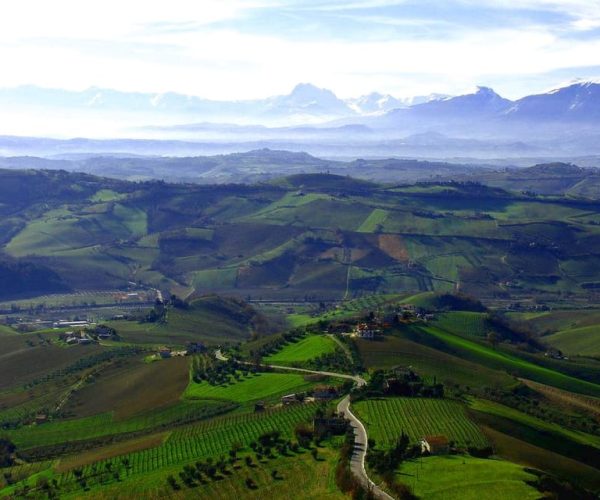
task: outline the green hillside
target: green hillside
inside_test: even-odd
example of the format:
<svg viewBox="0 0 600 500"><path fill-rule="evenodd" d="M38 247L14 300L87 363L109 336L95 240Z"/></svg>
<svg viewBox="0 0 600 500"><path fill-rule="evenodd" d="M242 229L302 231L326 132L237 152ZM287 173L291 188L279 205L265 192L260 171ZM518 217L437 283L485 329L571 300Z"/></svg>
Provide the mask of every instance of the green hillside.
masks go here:
<svg viewBox="0 0 600 500"><path fill-rule="evenodd" d="M155 182L131 183L69 173L0 171L0 181L13 185L16 181L32 183L10 214L0 206L3 232L2 251L21 265L40 268L38 291L121 288L131 281L166 290L194 288L203 293L233 291L243 296L336 299L378 292L461 291L481 297L570 293L573 299L584 296L600 282L598 257L590 251L600 240L600 233L594 221L600 216L600 205L592 201L519 195L470 183L437 183L390 187L333 175L303 174L260 185L182 186ZM48 197L40 186L61 186ZM9 202L15 196L6 190L2 191Z"/></svg>

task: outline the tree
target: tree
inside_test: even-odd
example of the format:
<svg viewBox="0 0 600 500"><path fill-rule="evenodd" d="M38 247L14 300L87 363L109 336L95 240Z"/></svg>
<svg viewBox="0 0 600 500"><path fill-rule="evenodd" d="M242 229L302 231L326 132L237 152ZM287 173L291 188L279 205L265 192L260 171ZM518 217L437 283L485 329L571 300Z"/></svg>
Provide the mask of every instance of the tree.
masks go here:
<svg viewBox="0 0 600 500"><path fill-rule="evenodd" d="M167 478L167 481L173 490L179 490L180 488L180 486L177 481L173 475L169 475Z"/></svg>
<svg viewBox="0 0 600 500"><path fill-rule="evenodd" d="M487 335L487 341L495 348L497 345L499 341L499 339L498 334L494 331L490 331Z"/></svg>
<svg viewBox="0 0 600 500"><path fill-rule="evenodd" d="M16 446L7 438L0 437L0 467L6 467L11 466L14 462L14 454L16 450Z"/></svg>

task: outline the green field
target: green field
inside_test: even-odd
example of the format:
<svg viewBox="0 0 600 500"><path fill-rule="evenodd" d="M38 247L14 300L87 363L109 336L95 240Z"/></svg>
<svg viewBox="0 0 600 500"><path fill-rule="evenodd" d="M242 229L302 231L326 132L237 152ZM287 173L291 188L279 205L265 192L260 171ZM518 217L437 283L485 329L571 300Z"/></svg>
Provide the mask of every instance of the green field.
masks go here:
<svg viewBox="0 0 600 500"><path fill-rule="evenodd" d="M120 481L119 489L123 491L127 484L133 484L142 490L158 486L164 491L167 474L187 463L210 457L214 459L226 454L234 442L246 447L260 435L267 431L278 430L286 437L291 437L294 428L298 423L309 421L317 408L313 405L297 405L283 409L254 414L243 414L223 417L184 427L172 432L164 443L156 447L124 455L130 464ZM85 475L94 476L97 469L101 470L107 462L119 463L110 459L82 466ZM59 475L59 481L64 488L74 487L74 476L71 471Z"/></svg>
<svg viewBox="0 0 600 500"><path fill-rule="evenodd" d="M389 213L385 210L377 208L373 210L357 229L358 232L363 232L370 233L376 231L377 227L383 225Z"/></svg>
<svg viewBox="0 0 600 500"><path fill-rule="evenodd" d="M497 386L508 387L515 385L515 381L503 371L491 368L488 366L464 359L458 356L421 343L406 336L396 335L392 336L386 336L383 340L375 341L359 339L355 341L366 368L370 370L377 369L391 369L397 367L412 367L420 374L431 379L435 376L438 380L451 385L458 384L471 387Z"/></svg>
<svg viewBox="0 0 600 500"><path fill-rule="evenodd" d="M598 325L588 326L560 331L551 335L543 337L543 341L569 355L578 355L585 356L600 357L600 324Z"/></svg>
<svg viewBox="0 0 600 500"><path fill-rule="evenodd" d="M540 492L526 482L536 480L536 476L524 471L521 466L503 460L493 459L483 459L466 456L459 455L455 456L431 456L405 462L401 467L398 479L413 488L413 492L419 497L434 500L493 500L499 499L516 500L536 499L540 498Z"/></svg>
<svg viewBox="0 0 600 500"><path fill-rule="evenodd" d="M192 300L187 309L181 309L173 308L169 309L165 322L144 322L119 320L106 323L115 328L124 341L139 344L164 345L171 345L182 346L191 341L202 341L212 343L230 342L248 340L252 331L252 320L257 317L257 312L245 303L232 298L224 298L213 295L207 295Z"/></svg>
<svg viewBox="0 0 600 500"><path fill-rule="evenodd" d="M278 352L263 359L264 363L277 365L278 364L287 365L295 363L302 363L313 359L321 355L333 352L335 350L336 344L334 340L326 336L320 335L311 335L301 339L297 342L286 345Z"/></svg>
<svg viewBox="0 0 600 500"><path fill-rule="evenodd" d="M292 373L268 373L259 373L245 377L241 376L241 380L227 385L211 385L207 382L198 383L191 381L184 393L185 399L211 399L226 400L241 403L258 400L273 398L295 392L302 392L311 388L313 384L304 380L304 376Z"/></svg>
<svg viewBox="0 0 600 500"><path fill-rule="evenodd" d="M5 325L0 324L0 335L13 335L17 333L16 331L9 327Z"/></svg>
<svg viewBox="0 0 600 500"><path fill-rule="evenodd" d="M242 296L301 299L309 296L327 300L345 297L348 258L352 263L350 295L358 297L373 293L410 293L452 289L457 282L466 294L496 296L506 282L514 281L519 293L534 297L541 292L568 291L581 300L600 280L597 257L584 250L597 246L597 227L589 222L600 220L598 206L587 203L584 207L568 199L529 199L484 186L432 184L397 187L361 182L334 175L301 175L253 186L196 186L137 184L113 180L84 178L77 174L28 172L4 173L1 209L3 233L8 235L1 249L18 259L31 255L49 257L43 264L56 273L60 286L51 286L42 293L67 289L90 290L126 287L130 280L166 290L235 291ZM9 213L5 209L14 199L17 185L28 185L26 203ZM548 242L555 251L549 252L541 248L512 245L522 240ZM63 188L48 195L47 185ZM398 265L410 261L416 264L406 267Z"/></svg>
<svg viewBox="0 0 600 500"><path fill-rule="evenodd" d="M594 446L600 449L600 437L586 433L565 428L554 423L543 420L498 403L486 400L476 399L469 404L472 409L511 420L548 434L554 434L581 444L586 445Z"/></svg>
<svg viewBox="0 0 600 500"><path fill-rule="evenodd" d="M515 356L451 334L434 327L424 327L422 330L445 343L452 348L458 349L468 359L496 368L505 370L509 373L529 378L535 381L567 390L597 397L600 396L600 386L546 368L521 359Z"/></svg>
<svg viewBox="0 0 600 500"><path fill-rule="evenodd" d="M5 432L20 449L25 449L96 438L104 436L122 434L155 429L179 422L205 418L233 409L235 405L217 401L207 401L193 402L189 401L180 403L169 408L155 411L123 421L116 420L111 412L84 418L51 422L41 425L24 426L16 430L12 430Z"/></svg>
<svg viewBox="0 0 600 500"><path fill-rule="evenodd" d="M458 402L446 400L419 398L384 398L356 402L353 407L359 419L364 423L371 438L381 445L388 446L393 445L404 431L413 443L425 436L442 434L458 445L465 446L486 447L487 441L476 425L467 418L464 407Z"/></svg>
<svg viewBox="0 0 600 500"><path fill-rule="evenodd" d="M258 500L266 498L279 498L337 500L347 499L346 495L342 494L335 483L334 471L337 460L337 452L327 448L321 448L318 461L314 460L310 454L306 452L296 455L275 458L255 463L249 467L240 462L232 473L221 477L217 480L198 485L190 489L185 489L176 496L228 500L240 498ZM133 477L125 482L125 487L121 483L98 487L93 490L94 496L107 499L129 499L133 494L137 497L166 497L175 496L170 487L166 486L164 474L159 473L157 478L152 473ZM248 477L252 478L258 486L256 490L249 489L245 482ZM272 474L275 470L278 478L274 480Z"/></svg>
<svg viewBox="0 0 600 500"><path fill-rule="evenodd" d="M435 325L444 330L454 334L476 337L485 337L487 330L486 313L461 311L443 313L436 315L435 321Z"/></svg>

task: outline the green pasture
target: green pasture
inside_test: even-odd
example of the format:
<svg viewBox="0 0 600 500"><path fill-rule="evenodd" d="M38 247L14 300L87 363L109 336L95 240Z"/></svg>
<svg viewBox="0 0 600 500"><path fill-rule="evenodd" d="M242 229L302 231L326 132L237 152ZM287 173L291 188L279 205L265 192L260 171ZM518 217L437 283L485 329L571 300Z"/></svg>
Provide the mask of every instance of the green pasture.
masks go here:
<svg viewBox="0 0 600 500"><path fill-rule="evenodd" d="M311 335L301 339L297 342L286 345L278 352L263 359L263 362L270 364L282 364L284 365L309 361L322 355L334 352L336 345L334 340L324 335Z"/></svg>
<svg viewBox="0 0 600 500"><path fill-rule="evenodd" d="M273 398L291 393L302 392L310 389L314 384L305 380L303 375L292 373L277 373L268 372L264 373L251 374L246 377L240 375L240 381L233 380L229 385L211 385L205 381L198 383L191 380L182 397L186 399L211 399L233 401L239 403Z"/></svg>
<svg viewBox="0 0 600 500"><path fill-rule="evenodd" d="M499 499L508 500L535 500L541 497L539 491L528 483L536 480L536 476L525 471L521 466L507 461L496 459L484 459L461 455L451 456L431 456L407 461L403 463L397 476L398 480L413 488L413 492L420 498L435 500L495 500Z"/></svg>

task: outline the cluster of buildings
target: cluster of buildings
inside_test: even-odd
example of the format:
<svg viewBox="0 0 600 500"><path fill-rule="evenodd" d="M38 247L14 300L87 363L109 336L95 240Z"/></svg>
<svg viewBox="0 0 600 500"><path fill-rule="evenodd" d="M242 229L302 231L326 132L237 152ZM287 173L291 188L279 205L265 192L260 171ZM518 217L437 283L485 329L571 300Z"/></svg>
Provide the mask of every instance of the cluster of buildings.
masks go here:
<svg viewBox="0 0 600 500"><path fill-rule="evenodd" d="M160 358L164 359L174 357L181 357L206 352L207 348L204 343L200 342L189 342L184 350L174 350L167 347L163 347L159 349L158 354Z"/></svg>
<svg viewBox="0 0 600 500"><path fill-rule="evenodd" d="M73 321L65 320L58 320L53 323L53 328L87 328L95 325L86 320Z"/></svg>
<svg viewBox="0 0 600 500"><path fill-rule="evenodd" d="M67 344L70 345L80 344L78 345L84 345L91 344L96 342L89 334L84 331L80 331L76 332L67 332L59 337Z"/></svg>
<svg viewBox="0 0 600 500"><path fill-rule="evenodd" d="M360 322L355 327L352 333L352 336L360 338L368 339L372 339L381 334L382 330L377 327L378 325L374 324L374 323Z"/></svg>

